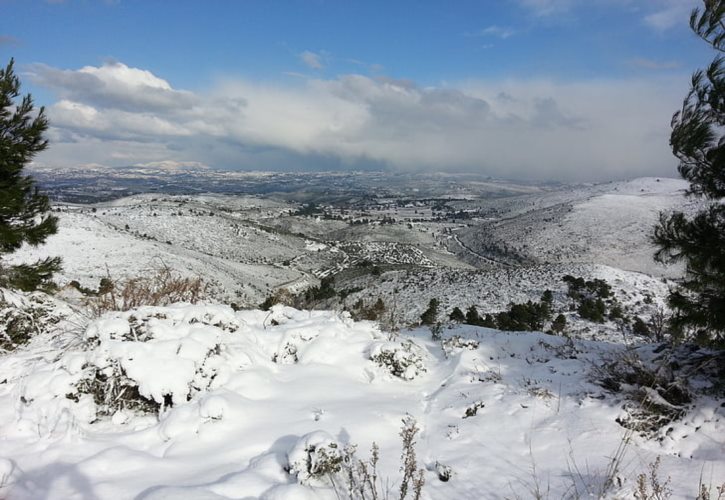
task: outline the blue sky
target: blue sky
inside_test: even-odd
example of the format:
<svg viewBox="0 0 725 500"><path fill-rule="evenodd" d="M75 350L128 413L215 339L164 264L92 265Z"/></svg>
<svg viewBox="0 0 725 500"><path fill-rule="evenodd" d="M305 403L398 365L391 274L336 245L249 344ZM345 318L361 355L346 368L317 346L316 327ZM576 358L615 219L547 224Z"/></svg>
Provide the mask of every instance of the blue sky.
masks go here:
<svg viewBox="0 0 725 500"><path fill-rule="evenodd" d="M42 166L157 164L206 165L217 168L268 169L388 168L413 170L472 171L503 177L555 180L602 180L640 175L676 175L667 144L669 118L686 92L690 72L711 60L712 52L688 30L687 19L697 0L652 0L306 1L0 0L0 56L15 57L25 88L49 109L51 148L36 160Z"/></svg>

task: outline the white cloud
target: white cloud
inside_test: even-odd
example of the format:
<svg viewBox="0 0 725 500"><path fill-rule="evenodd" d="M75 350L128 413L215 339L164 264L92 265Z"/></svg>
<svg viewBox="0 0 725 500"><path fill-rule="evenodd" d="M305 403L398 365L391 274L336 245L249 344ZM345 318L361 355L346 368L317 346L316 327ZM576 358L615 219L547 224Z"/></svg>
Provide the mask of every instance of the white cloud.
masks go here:
<svg viewBox="0 0 725 500"><path fill-rule="evenodd" d="M324 68L323 59L321 55L310 51L304 51L299 56L302 62L310 68L312 69L319 70Z"/></svg>
<svg viewBox="0 0 725 500"><path fill-rule="evenodd" d="M468 33L467 36L474 37L488 37L486 36L497 37L502 39L506 39L514 35L517 32L512 28L508 27L504 27L493 25L474 33Z"/></svg>
<svg viewBox="0 0 725 500"><path fill-rule="evenodd" d="M130 67L118 62L110 62L99 67L87 66L75 71L57 69L41 64L31 65L28 72L29 76L37 84L55 90L63 98L79 102L99 103L103 105L109 105L130 111L135 111L188 108L195 104L196 97L190 92L172 89L168 82L154 75L148 71Z"/></svg>
<svg viewBox="0 0 725 500"><path fill-rule="evenodd" d="M634 0L514 0L520 5L528 10L535 16L552 18L556 16L572 14L579 16L585 15L593 6L604 7L625 7L629 9L628 16L632 12L641 12L643 23L654 30L663 32L679 25L686 26L690 13L693 8L702 6L702 0L649 0L645 2Z"/></svg>
<svg viewBox="0 0 725 500"><path fill-rule="evenodd" d="M584 180L674 174L675 163L668 149L669 119L685 94L687 77L588 81L565 83L543 80L470 81L447 87L421 87L410 81L352 75L329 79L297 80L286 86L272 86L242 79L223 80L207 92L195 94L174 89L172 85L145 70L104 66L73 71L45 68L46 73L64 77L47 85L61 96L48 110L52 126L51 145L41 162L62 164L99 163L123 165L165 161L180 162L191 158L212 166L254 169L289 168L310 165L320 168L373 165L410 169L474 171L496 176L543 179ZM157 105L141 109L139 92L150 93L152 88L159 92L151 100ZM90 75L98 81L111 82L112 90L95 88L84 79Z"/></svg>
<svg viewBox="0 0 725 500"><path fill-rule="evenodd" d="M658 70L677 69L682 65L677 61L661 61L644 58L635 58L629 61L629 64L635 67L644 69L653 70Z"/></svg>
<svg viewBox="0 0 725 500"><path fill-rule="evenodd" d="M689 19L689 14L693 8L697 7L701 2L698 0L659 0L657 8L652 12L644 17L644 23L651 28L657 31L666 31L678 25L682 26L686 26Z"/></svg>
<svg viewBox="0 0 725 500"><path fill-rule="evenodd" d="M15 37L10 35L6 35L0 34L0 47L7 46L15 46L19 44L19 40Z"/></svg>
<svg viewBox="0 0 725 500"><path fill-rule="evenodd" d="M551 15L569 11L573 7L577 0L518 0L525 7L531 10L536 16L549 16Z"/></svg>

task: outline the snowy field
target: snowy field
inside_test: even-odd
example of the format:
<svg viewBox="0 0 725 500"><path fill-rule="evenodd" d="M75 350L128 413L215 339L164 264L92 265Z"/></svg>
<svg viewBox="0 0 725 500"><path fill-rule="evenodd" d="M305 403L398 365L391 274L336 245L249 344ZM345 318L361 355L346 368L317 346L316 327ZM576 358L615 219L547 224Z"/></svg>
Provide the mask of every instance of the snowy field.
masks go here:
<svg viewBox="0 0 725 500"><path fill-rule="evenodd" d="M661 308L678 271L655 265L647 235L660 210L689 207L680 180L640 179L621 183L525 191L514 197L453 201L453 207L487 214L474 220L350 225L340 221L291 215L300 205L257 197L140 195L90 206L59 205L60 231L39 248L25 247L11 256L15 263L60 254L65 268L56 278L62 287L73 280L93 290L106 275L118 279L146 276L165 266L184 276L199 276L211 287L207 304L143 308L96 317L79 307L81 293L67 286L57 299L0 290L1 334L24 325L37 333L28 344L0 354L0 500L60 499L346 499L345 456L356 445L355 460L370 460L373 442L379 447L378 498L400 498L401 425L415 421L417 466L423 469L423 499L634 498L638 476L658 462L657 480L671 491L671 498L695 498L702 482L717 499L715 488L725 482L725 407L704 372L725 362L700 351L683 355L627 333L612 319L597 324L581 319L562 279L563 275L606 280L627 317L647 320ZM430 328L414 327L431 298L440 300L440 317L475 304L480 314L505 310L513 302L539 301L544 290L551 290L553 310L566 316L568 337L444 324L436 341ZM278 305L269 312L254 308L276 289L299 294L331 275L338 295L316 303L320 310L302 311ZM387 306L380 323L353 321L344 309L360 301L370 307L379 297ZM527 265L496 260L501 241ZM694 367L687 359L708 360Z"/></svg>
<svg viewBox="0 0 725 500"><path fill-rule="evenodd" d="M698 203L683 196L687 184L684 180L643 178L625 182L610 183L579 189L570 189L520 200L504 200L500 203L505 214L489 223L469 227L458 232L460 240L469 248L477 250L493 241L503 245L535 262L603 264L626 270L646 273L651 275L673 277L681 274L682 269L677 266L666 268L655 263L652 257L655 251L650 238L660 212L675 209L689 211Z"/></svg>
<svg viewBox="0 0 725 500"><path fill-rule="evenodd" d="M395 498L400 485L401 421L410 415L421 429L416 440L417 465L424 470L423 499L532 498L537 490L550 498L597 498L610 478L606 498L632 498L636 477L660 456L659 478L669 478L673 498L694 498L700 478L709 486L725 478L724 423L720 402L703 395L687 407L683 417L647 437L627 431L616 422L629 416L626 396L606 390L596 376L596 367L625 354L656 364L654 345L630 349L618 344L572 340L535 333L506 333L464 325L445 332L446 342L434 342L426 329L390 335L371 322L354 322L340 312L296 310L277 306L269 313L255 310L235 312L225 306L176 306L109 314L81 328L71 318L14 353L0 357L0 458L1 498L14 499L192 499L263 498L267 499L338 498L327 475L316 476L316 463L348 445L358 445L357 456L366 460L373 441L379 446L379 488ZM132 411L132 392L151 412ZM22 302L21 297L5 292L6 301ZM616 471L608 473L613 457L618 457ZM94 397L94 383L104 386Z"/></svg>

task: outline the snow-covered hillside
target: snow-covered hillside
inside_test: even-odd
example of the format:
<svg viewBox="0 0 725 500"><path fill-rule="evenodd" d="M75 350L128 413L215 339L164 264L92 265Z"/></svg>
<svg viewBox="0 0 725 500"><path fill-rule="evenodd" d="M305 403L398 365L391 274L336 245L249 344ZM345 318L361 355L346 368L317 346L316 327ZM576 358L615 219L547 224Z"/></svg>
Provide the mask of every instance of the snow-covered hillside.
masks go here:
<svg viewBox="0 0 725 500"><path fill-rule="evenodd" d="M50 236L41 247L26 246L8 258L14 264L52 256L62 256L64 270L56 276L59 284L64 285L73 280L90 289L96 289L100 279L109 275L116 280L146 275L153 270L168 266L181 274L199 276L210 286L211 295L218 300L248 306L257 305L276 288L303 289L316 284L320 278L367 260L381 263L438 266L470 267L435 248L435 242L431 234L408 230L403 224L392 228L369 227L362 231L336 221L325 221L288 216L294 205L256 197L140 195L91 206L77 205L59 205L56 212L60 222L59 233Z"/></svg>
<svg viewBox="0 0 725 500"><path fill-rule="evenodd" d="M698 202L683 197L687 184L684 180L644 178L625 182L610 183L576 189L568 188L541 196L502 201L504 215L485 223L473 225L456 233L467 248L484 253L487 246L503 247L535 262L562 263L566 262L603 264L626 270L642 272L656 276L679 276L683 270L678 266L667 268L655 263L653 257L655 249L649 240L660 212L676 209L688 211Z"/></svg>
<svg viewBox="0 0 725 500"><path fill-rule="evenodd" d="M74 279L84 286L93 289L97 288L101 278L109 276L116 280L147 275L153 270L167 266L182 274L202 277L221 300L255 303L262 299L272 286L298 279L302 274L287 268L249 262L240 262L179 245L173 245L136 234L121 228L110 226L87 208L82 211L70 211L59 213L60 228L58 233L49 237L44 245L36 248L27 246L10 256L9 262L26 262L49 256L61 256L63 260L63 270L56 278L62 286ZM194 233L195 224L189 222L185 233ZM204 223L209 228L209 221L199 221Z"/></svg>
<svg viewBox="0 0 725 500"><path fill-rule="evenodd" d="M336 286L345 296L340 306L350 309L359 299L370 304L379 298L387 305L383 318L388 324L407 325L418 323L431 298L440 301L440 319L446 320L455 306L464 311L474 305L480 313L495 313L507 309L511 303L524 303L528 301L538 302L546 289L553 292L555 314L561 312L568 318L568 334L585 338L610 339L621 342L623 338L615 323L607 322L600 324L579 320L577 313L570 308L573 302L567 295L567 284L561 279L568 274L588 280L597 279L605 280L612 288L613 295L628 316L640 316L647 320L657 309L665 306L666 298L672 283L640 273L625 271L604 265L572 264L544 264L509 268L480 270L421 269L384 272L380 277L365 275L346 278L344 274L337 277ZM345 290L353 290L345 295ZM328 306L336 302L328 301Z"/></svg>
<svg viewBox="0 0 725 500"><path fill-rule="evenodd" d="M401 479L401 428L419 429L414 450L425 481L422 499L633 498L639 474L646 474L671 490L672 498L695 498L701 481L716 499L716 487L725 484L725 412L713 373L725 363L722 355L688 346L672 349L633 334L637 316L646 322L666 313L666 298L680 270L657 266L647 239L660 210L693 208L683 194L684 182L667 179L640 179L628 182L526 189L494 197L439 198L432 184L426 199L387 201L355 191L355 201L322 214L295 203L255 196L179 195L144 194L93 205L57 205L60 231L39 248L25 247L8 257L15 263L59 254L64 266L58 285L80 282L55 297L0 290L0 422L0 498L4 500L57 499L352 499L345 485L361 459L369 467L373 442L379 449L377 498L397 498ZM97 317L83 303L94 298L101 279L150 278L159 270L201 278L210 288L204 303L134 308ZM512 303L539 302L548 289L549 319L534 328L549 330L556 314L565 317L563 335L501 331L447 321L452 309L475 306L481 314L505 311ZM605 297L607 314L597 323L585 318L563 276L610 284ZM415 327L431 299L438 299L440 327ZM301 311L279 304L264 312L255 307L271 296L318 309ZM353 320L347 310L359 318L372 311L381 323Z"/></svg>
<svg viewBox="0 0 725 500"><path fill-rule="evenodd" d="M653 345L632 349L616 344L573 340L536 333L505 333L466 325L445 332L444 343L433 342L427 329L390 335L371 322L355 322L337 311L299 311L277 305L270 313L254 310L235 312L226 306L176 305L109 314L84 327L61 321L58 330L37 335L30 344L0 358L0 497L10 499L113 499L338 498L327 476L315 476L316 467L348 445L359 445L355 456L366 460L373 441L379 446L379 490L390 489L396 499L400 479L401 421L410 415L420 429L415 448L425 478L424 499L497 498L532 498L536 489L550 498L596 497L609 478L608 498L632 498L637 476L660 457L660 479L669 477L673 498L693 498L700 479L712 486L725 477L723 409L716 400L700 394L667 426L644 435L628 433L619 423L633 416L632 402L624 389L614 393L596 370L614 359L641 358L642 367L662 364ZM17 305L24 298L4 291ZM606 472L618 456L616 472ZM696 376L685 383L696 386Z"/></svg>

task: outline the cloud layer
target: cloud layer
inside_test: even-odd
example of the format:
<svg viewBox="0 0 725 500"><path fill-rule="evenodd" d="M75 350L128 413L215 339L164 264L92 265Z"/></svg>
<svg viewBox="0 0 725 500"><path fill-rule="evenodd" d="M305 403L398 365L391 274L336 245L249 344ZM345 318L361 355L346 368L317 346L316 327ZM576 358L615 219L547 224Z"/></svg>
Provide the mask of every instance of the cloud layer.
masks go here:
<svg viewBox="0 0 725 500"><path fill-rule="evenodd" d="M611 5L628 6L635 12L642 16L642 20L645 25L659 32L668 30L678 25L685 26L691 10L697 7L702 7L702 0L650 0L643 2L636 0L517 0L520 5L537 17L552 17L577 11L581 14L590 11L592 6Z"/></svg>
<svg viewBox="0 0 725 500"><path fill-rule="evenodd" d="M123 165L165 161L198 162L220 168L265 169L389 167L414 170L473 171L500 177L562 180L601 180L639 175L673 175L675 163L668 149L669 119L686 91L687 76L674 79L605 80L564 83L542 80L514 81L470 81L448 86L422 87L412 82L347 74L333 79L309 79L287 86L273 86L242 79L226 79L204 92L195 93L178 89L149 71L111 62L70 71L36 64L29 73L34 82L55 92L59 99L48 108L52 127L50 149L38 160L46 164L73 165L84 163Z"/></svg>

